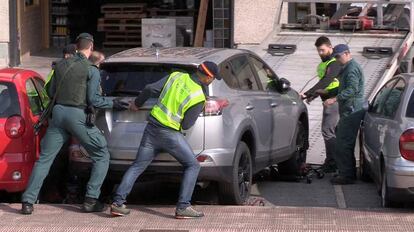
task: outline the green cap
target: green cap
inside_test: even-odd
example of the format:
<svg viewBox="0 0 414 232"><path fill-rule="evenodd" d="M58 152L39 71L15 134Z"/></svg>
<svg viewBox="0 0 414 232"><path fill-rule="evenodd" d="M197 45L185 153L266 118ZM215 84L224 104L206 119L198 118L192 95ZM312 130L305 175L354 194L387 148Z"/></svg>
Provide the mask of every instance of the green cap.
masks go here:
<svg viewBox="0 0 414 232"><path fill-rule="evenodd" d="M87 33L82 33L78 35L76 39L77 42L79 39L86 39L91 41L94 42L93 36L91 34Z"/></svg>

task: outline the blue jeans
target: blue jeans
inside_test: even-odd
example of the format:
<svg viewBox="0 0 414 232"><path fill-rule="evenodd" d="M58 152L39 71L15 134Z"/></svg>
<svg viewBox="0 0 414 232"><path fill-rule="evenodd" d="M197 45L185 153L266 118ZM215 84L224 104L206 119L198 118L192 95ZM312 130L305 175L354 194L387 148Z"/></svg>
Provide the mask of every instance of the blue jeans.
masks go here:
<svg viewBox="0 0 414 232"><path fill-rule="evenodd" d="M178 210L190 206L191 199L198 176L200 170L200 166L191 148L181 133L167 128L163 128L149 123L145 129L137 155L136 159L124 175L122 180L115 194L113 203L120 205L126 202L126 198L131 191L136 180L144 171L152 161L157 153L162 152L167 152L175 158L184 168L184 173L180 189L179 197L177 205Z"/></svg>

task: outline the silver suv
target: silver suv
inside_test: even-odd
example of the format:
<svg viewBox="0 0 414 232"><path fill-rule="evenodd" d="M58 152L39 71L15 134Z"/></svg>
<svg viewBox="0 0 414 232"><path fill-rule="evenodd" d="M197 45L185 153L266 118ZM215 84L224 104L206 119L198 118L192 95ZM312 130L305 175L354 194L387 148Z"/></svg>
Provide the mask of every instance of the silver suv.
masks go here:
<svg viewBox="0 0 414 232"><path fill-rule="evenodd" d="M296 175L305 161L308 147L308 119L307 110L297 92L291 89L289 81L283 78L279 79L267 64L255 54L246 50L198 48L137 48L124 51L108 58L102 65L102 80L101 84L104 95L132 99L139 94L147 84L155 82L176 70L180 70L191 73L195 71L198 64L207 60L219 64L222 81L215 80L206 90L208 94L204 111L191 129L183 132L202 167L199 176L199 182L218 182L219 198L223 204L243 204L249 198L252 181L252 175L269 166L277 164L280 172ZM97 125L105 134L111 156L109 178L117 183L135 158L146 123L146 118L157 99L149 99L139 112L115 112L111 110L100 111L97 117ZM147 170L144 176L158 175L168 178L181 175L181 166L173 157L166 153L160 153ZM85 151L75 142L70 147L70 158L78 171L87 166L90 161Z"/></svg>

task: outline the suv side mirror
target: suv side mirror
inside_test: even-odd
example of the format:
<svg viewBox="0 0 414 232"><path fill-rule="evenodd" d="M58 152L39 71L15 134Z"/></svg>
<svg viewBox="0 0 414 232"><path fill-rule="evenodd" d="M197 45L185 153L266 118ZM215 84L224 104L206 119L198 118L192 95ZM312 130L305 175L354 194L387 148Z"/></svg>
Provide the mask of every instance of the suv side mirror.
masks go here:
<svg viewBox="0 0 414 232"><path fill-rule="evenodd" d="M288 91L290 89L291 85L290 81L286 80L288 79L282 78L279 81L279 87L282 92Z"/></svg>

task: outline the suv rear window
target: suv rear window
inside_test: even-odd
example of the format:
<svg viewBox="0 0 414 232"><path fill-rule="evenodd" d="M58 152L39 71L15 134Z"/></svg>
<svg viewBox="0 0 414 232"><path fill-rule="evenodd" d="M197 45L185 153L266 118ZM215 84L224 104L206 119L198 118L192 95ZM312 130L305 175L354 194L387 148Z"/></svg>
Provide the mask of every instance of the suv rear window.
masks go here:
<svg viewBox="0 0 414 232"><path fill-rule="evenodd" d="M101 76L102 78L101 85L104 96L121 96L138 95L144 89L146 85L153 83L167 76L175 71L183 71L191 74L195 72L195 68L191 67L167 64L125 64L116 63L112 64L106 64L102 66Z"/></svg>
<svg viewBox="0 0 414 232"><path fill-rule="evenodd" d="M9 82L0 82L0 118L6 118L13 115L21 113L16 88L14 84Z"/></svg>

